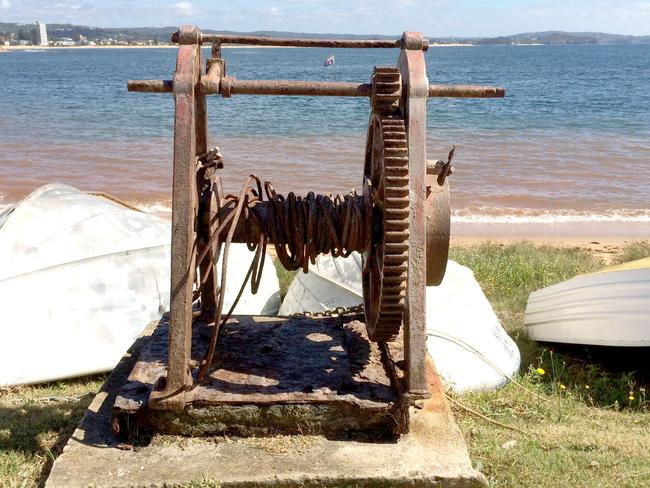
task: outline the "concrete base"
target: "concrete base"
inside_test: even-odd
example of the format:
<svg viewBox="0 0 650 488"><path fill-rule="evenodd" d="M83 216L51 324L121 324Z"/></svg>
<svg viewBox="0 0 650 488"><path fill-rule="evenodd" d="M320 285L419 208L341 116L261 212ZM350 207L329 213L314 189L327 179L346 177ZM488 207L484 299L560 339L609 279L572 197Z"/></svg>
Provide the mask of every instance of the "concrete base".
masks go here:
<svg viewBox="0 0 650 488"><path fill-rule="evenodd" d="M420 409L410 409L410 432L394 442L375 443L328 439L324 437L294 435L259 438L190 438L169 436L155 437L144 447L117 444L111 432L111 412L116 396L136 361L143 341L139 340L115 369L91 404L81 423L54 464L45 488L182 486L190 482L214 480L222 487L318 486L409 487L470 487L487 485L485 478L472 468L462 435L454 422L432 362L429 367L432 396Z"/></svg>

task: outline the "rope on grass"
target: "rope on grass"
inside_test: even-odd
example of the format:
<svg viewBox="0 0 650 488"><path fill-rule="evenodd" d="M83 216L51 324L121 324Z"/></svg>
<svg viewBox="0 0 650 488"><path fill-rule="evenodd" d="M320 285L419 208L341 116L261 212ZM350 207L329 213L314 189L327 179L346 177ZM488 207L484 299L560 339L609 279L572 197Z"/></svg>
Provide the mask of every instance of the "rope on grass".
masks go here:
<svg viewBox="0 0 650 488"><path fill-rule="evenodd" d="M498 426L509 430L514 431L529 437L537 441L544 450L548 450L549 449L536 435L513 426L508 425L497 421L463 404L457 400L446 394L446 398L455 405L468 412L488 422Z"/></svg>

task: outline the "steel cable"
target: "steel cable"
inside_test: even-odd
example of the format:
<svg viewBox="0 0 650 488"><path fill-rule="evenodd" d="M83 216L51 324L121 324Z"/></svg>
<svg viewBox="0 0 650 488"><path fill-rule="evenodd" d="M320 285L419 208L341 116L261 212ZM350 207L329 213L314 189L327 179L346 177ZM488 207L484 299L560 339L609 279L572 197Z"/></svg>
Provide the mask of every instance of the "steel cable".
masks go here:
<svg viewBox="0 0 650 488"><path fill-rule="evenodd" d="M215 289L218 296L211 336L208 349L200 366L197 378L199 382L205 378L212 363L220 332L233 313L249 280L253 295L257 292L261 279L267 243L273 243L279 261L288 271L301 269L307 274L310 261L313 265L320 254L330 254L334 257L346 257L356 250L363 249L370 240L368 218L372 208L367 198L361 198L354 192L344 196L339 194L335 196L309 193L304 197L296 196L292 191L285 196L277 193L270 182L266 181L263 186L258 176L250 175L237 195L232 194L224 195L220 178L216 178L213 189L219 208L210 224L210 237L196 260L196 269L210 255L210 248L215 250L212 272L216 273L218 259L223 249L219 286ZM255 253L238 293L227 314L223 315L229 249L239 222L251 219L261 230L259 240L255 242L247 242L248 249ZM265 219L261 218L254 208L266 199L269 211ZM207 272L200 278L198 289L204 285L211 272ZM229 212L219 212L223 209L229 209Z"/></svg>

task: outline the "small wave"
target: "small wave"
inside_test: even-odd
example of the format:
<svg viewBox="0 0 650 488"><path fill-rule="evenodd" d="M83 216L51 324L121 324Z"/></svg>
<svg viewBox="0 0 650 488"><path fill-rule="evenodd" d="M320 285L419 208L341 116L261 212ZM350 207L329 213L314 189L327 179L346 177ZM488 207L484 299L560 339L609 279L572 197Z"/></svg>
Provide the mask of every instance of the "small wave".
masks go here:
<svg viewBox="0 0 650 488"><path fill-rule="evenodd" d="M454 211L451 218L452 222L457 223L538 223L542 224L592 222L650 222L650 209L622 209L607 211L593 212L570 210L517 209L513 208L482 208L480 209L462 209Z"/></svg>
<svg viewBox="0 0 650 488"><path fill-rule="evenodd" d="M133 202L128 202L136 208L142 211L142 212L152 214L160 217L169 218L171 215L172 210L171 207L171 203L156 202L152 203L147 203L132 201Z"/></svg>

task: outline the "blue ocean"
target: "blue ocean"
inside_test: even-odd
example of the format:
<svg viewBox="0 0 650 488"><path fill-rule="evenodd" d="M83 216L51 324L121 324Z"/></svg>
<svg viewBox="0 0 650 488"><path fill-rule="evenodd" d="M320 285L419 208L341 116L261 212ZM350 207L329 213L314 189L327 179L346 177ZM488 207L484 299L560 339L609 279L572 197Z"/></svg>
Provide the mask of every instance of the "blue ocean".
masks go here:
<svg viewBox="0 0 650 488"><path fill-rule="evenodd" d="M428 157L443 158L454 143L457 148L452 187L454 219L472 221L619 220L650 222L650 45L570 45L564 46L505 46L431 47L426 55L429 82L501 85L507 90L505 99L431 99L428 104ZM0 205L10 205L42 184L56 181L95 191L105 191L152 210L163 213L170 205L173 107L171 94L127 93L126 84L129 79L171 79L174 70L176 49L94 49L18 50L0 53ZM277 190L344 192L360 185L369 106L367 99L237 96L227 99L212 95L209 102L210 144L220 146L227 162L222 176L227 187L236 190L251 171L273 182ZM336 66L322 66L330 51L322 49L223 48L228 73L240 79L276 79L367 82L375 65L395 64L398 53L392 50L336 50Z"/></svg>

